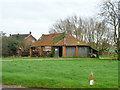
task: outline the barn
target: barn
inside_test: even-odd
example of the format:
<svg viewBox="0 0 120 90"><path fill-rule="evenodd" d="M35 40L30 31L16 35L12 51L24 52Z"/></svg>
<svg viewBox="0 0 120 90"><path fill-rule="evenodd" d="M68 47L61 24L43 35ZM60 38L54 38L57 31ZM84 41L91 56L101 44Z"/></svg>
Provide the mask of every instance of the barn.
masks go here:
<svg viewBox="0 0 120 90"><path fill-rule="evenodd" d="M64 33L55 33L51 34L43 34L39 40L34 43L30 49L30 55L31 57L34 56L46 57L47 56L62 57L89 57L93 54L95 54L98 58L98 51L90 47L88 44L81 41L80 41L72 36L68 35L70 34Z"/></svg>

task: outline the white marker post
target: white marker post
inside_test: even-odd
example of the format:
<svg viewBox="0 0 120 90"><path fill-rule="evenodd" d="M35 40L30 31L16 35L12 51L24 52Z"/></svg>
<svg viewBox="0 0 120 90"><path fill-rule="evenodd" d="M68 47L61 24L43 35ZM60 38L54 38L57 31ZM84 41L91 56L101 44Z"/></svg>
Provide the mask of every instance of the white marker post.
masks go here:
<svg viewBox="0 0 120 90"><path fill-rule="evenodd" d="M93 75L92 71L91 74L90 85L94 85Z"/></svg>

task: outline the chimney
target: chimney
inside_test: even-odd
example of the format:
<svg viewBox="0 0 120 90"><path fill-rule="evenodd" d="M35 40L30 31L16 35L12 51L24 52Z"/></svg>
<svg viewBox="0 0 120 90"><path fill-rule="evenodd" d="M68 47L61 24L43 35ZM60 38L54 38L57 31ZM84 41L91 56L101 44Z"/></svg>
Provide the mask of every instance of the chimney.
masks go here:
<svg viewBox="0 0 120 90"><path fill-rule="evenodd" d="M31 32L28 33L31 34Z"/></svg>

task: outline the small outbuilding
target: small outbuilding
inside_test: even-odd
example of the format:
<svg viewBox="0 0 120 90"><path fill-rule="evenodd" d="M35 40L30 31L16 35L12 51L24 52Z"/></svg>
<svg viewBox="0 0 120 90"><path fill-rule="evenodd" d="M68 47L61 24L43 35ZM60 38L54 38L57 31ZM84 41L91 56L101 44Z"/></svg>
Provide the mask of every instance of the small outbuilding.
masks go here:
<svg viewBox="0 0 120 90"><path fill-rule="evenodd" d="M43 34L41 38L33 44L30 50L30 56L33 57L31 56L36 56L45 57L49 55L49 56L60 57L89 57L93 54L95 54L98 58L98 51L92 48L86 43L85 43L82 41L80 41L72 36L68 35L70 34L64 33L55 33L53 34L46 34L48 35Z"/></svg>

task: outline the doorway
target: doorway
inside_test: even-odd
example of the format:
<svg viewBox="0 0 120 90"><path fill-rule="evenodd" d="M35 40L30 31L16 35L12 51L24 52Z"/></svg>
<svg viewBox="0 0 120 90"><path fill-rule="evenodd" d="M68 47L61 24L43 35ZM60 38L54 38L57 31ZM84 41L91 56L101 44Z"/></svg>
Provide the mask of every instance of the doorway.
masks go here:
<svg viewBox="0 0 120 90"><path fill-rule="evenodd" d="M62 57L62 46L60 46L59 49L59 57Z"/></svg>

